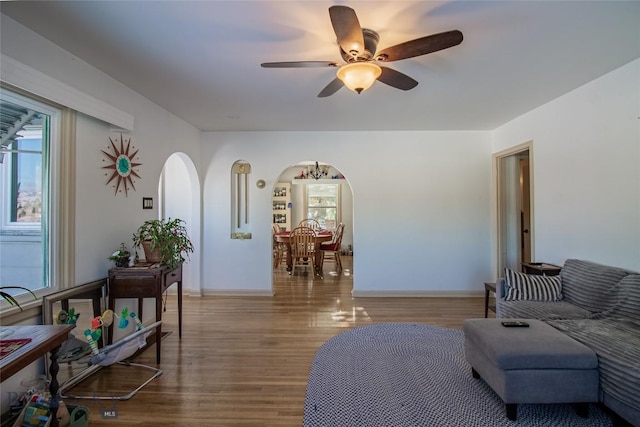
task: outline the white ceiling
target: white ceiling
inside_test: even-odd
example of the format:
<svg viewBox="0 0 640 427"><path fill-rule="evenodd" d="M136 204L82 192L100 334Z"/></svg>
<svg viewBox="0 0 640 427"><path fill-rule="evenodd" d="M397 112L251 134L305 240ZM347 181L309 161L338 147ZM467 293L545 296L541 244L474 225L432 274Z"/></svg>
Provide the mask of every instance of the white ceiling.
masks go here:
<svg viewBox="0 0 640 427"><path fill-rule="evenodd" d="M640 57L640 1L267 1L28 1L0 2L0 11L50 40L202 130L490 130L635 59ZM463 44L440 52L386 64L420 81L415 89L405 92L378 82L360 96L343 88L327 99L315 96L335 77L335 68L262 69L261 62L309 60L341 61L328 13L331 4L345 4L356 10L361 26L376 30L380 35L379 49L424 36L458 28L464 34Z"/></svg>

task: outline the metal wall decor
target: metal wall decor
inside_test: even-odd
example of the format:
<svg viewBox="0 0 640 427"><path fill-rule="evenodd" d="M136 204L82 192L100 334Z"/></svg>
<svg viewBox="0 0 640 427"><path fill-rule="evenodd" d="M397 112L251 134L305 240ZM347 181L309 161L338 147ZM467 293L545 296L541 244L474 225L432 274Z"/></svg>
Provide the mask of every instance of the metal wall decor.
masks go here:
<svg viewBox="0 0 640 427"><path fill-rule="evenodd" d="M101 150L103 154L108 157L102 161L109 163L101 168L113 171L110 176L108 172L104 175L108 177L106 185L111 184L114 189L114 195L124 192L125 196L128 196L128 191L135 190L135 182L134 177L140 179L139 170L135 168L141 165L138 155L139 149L134 149L135 147L131 146L131 138L125 139L121 133L118 147L117 140L115 141L109 136L110 145L106 148L109 151Z"/></svg>
<svg viewBox="0 0 640 427"><path fill-rule="evenodd" d="M232 198L232 203L231 207L232 213L232 220L231 239L251 239L249 219L249 176L251 173L251 166L247 161L238 160L232 166L231 192Z"/></svg>

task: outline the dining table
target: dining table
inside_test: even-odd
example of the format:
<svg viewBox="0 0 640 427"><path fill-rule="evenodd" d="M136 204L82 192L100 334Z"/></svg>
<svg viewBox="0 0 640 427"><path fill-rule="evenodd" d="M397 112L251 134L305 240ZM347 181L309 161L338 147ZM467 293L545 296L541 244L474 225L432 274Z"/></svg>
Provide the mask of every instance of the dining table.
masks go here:
<svg viewBox="0 0 640 427"><path fill-rule="evenodd" d="M316 248L314 260L314 273L317 275L322 276L322 267L323 255L320 246L321 243L331 241L333 238L333 231L325 229L319 229L321 230L316 230L314 247ZM274 234L275 241L278 243L285 244L287 248L286 254L287 270L291 275L293 262L291 255L290 240L290 231L282 231Z"/></svg>

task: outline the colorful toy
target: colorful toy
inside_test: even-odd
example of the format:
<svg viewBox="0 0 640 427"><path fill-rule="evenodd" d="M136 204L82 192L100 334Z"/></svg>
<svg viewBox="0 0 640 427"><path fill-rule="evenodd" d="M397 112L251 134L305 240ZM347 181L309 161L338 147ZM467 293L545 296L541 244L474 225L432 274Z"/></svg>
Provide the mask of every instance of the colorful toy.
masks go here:
<svg viewBox="0 0 640 427"><path fill-rule="evenodd" d="M65 310L60 310L56 317L56 324L76 324L80 314L75 312L73 306L68 312Z"/></svg>
<svg viewBox="0 0 640 427"><path fill-rule="evenodd" d="M102 325L102 320L100 316L98 316L91 320L91 330L93 331L97 331Z"/></svg>
<svg viewBox="0 0 640 427"><path fill-rule="evenodd" d="M88 342L94 355L98 355L99 353L97 342L100 338L102 333L102 326L108 327L113 323L114 317L120 317L119 328L123 329L127 327L129 322L128 317L132 318L136 324L136 330L139 330L143 328L143 324L134 312L129 313L128 307L122 308L121 316L117 316L112 310L108 309L100 316L96 316L91 322L91 328L84 331L84 335Z"/></svg>
<svg viewBox="0 0 640 427"><path fill-rule="evenodd" d="M129 322L130 321L126 318L128 317L132 318L136 324L136 330L139 330L143 328L143 325L141 321L134 311L130 313L127 307L124 307L121 312L120 320L119 324L119 328L123 329L127 327Z"/></svg>
<svg viewBox="0 0 640 427"><path fill-rule="evenodd" d="M97 334L97 337L95 337L96 333L100 331L98 328L98 330L93 332L89 329L84 330L85 338L86 338L91 348L92 352L95 356L99 354L98 346L95 340L99 338L100 334Z"/></svg>
<svg viewBox="0 0 640 427"><path fill-rule="evenodd" d="M93 354L96 355L98 354L98 349L96 341L100 339L102 332L102 327L105 326L107 327L111 325L113 321L114 315L113 311L109 309L106 309L101 316L96 316L91 322L91 328L84 331L85 337L89 343Z"/></svg>
<svg viewBox="0 0 640 427"><path fill-rule="evenodd" d="M133 312L131 312L130 315L131 318L134 319L134 320L136 324L136 330L141 330L143 327L143 325L141 321L137 315Z"/></svg>
<svg viewBox="0 0 640 427"><path fill-rule="evenodd" d="M103 326L107 327L111 325L113 321L114 315L113 311L109 309L105 310L101 316L96 316L91 322L91 327L92 331L97 330Z"/></svg>
<svg viewBox="0 0 640 427"><path fill-rule="evenodd" d="M127 307L124 307L121 312L121 314L119 324L119 328L123 329L127 327L129 322L127 318L129 312Z"/></svg>

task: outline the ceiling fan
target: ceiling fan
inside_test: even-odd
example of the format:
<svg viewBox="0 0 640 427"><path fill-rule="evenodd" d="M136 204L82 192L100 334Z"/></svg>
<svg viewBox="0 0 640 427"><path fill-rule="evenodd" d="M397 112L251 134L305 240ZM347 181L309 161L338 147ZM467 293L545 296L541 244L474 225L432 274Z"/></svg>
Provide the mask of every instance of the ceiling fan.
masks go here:
<svg viewBox="0 0 640 427"><path fill-rule="evenodd" d="M269 62L260 64L265 68L298 68L321 67L339 67L336 78L332 81L319 93L317 97L327 97L335 93L344 85L358 94L369 88L376 80L398 89L409 90L415 87L419 83L407 75L393 69L379 65L379 63L390 62L414 57L427 54L452 47L461 43L463 39L462 33L457 30L453 30L423 37L395 45L376 52L379 37L378 33L370 29L361 27L356 14L354 10L346 6L334 5L329 8L330 19L340 48L341 55L346 64L341 65L333 61L311 61Z"/></svg>

